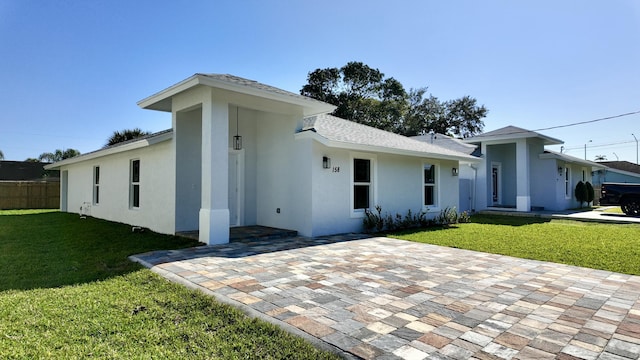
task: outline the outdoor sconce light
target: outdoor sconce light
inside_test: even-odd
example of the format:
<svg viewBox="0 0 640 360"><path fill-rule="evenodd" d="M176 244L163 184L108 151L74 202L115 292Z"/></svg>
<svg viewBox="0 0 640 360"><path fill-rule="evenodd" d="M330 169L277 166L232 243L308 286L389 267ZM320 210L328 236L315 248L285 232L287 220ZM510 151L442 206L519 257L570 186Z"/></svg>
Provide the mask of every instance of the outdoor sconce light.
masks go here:
<svg viewBox="0 0 640 360"><path fill-rule="evenodd" d="M454 167L452 169L452 176L458 176L458 168Z"/></svg>
<svg viewBox="0 0 640 360"><path fill-rule="evenodd" d="M562 176L563 172L563 168L562 167L558 167L558 176Z"/></svg>
<svg viewBox="0 0 640 360"><path fill-rule="evenodd" d="M239 115L239 108L237 108L236 115L236 134L233 138L233 149L236 150L241 150L242 148L242 138L239 134L239 128L238 124L239 120L238 121Z"/></svg>
<svg viewBox="0 0 640 360"><path fill-rule="evenodd" d="M322 161L323 170L324 169L329 169L331 166L331 159L326 156L323 156Z"/></svg>

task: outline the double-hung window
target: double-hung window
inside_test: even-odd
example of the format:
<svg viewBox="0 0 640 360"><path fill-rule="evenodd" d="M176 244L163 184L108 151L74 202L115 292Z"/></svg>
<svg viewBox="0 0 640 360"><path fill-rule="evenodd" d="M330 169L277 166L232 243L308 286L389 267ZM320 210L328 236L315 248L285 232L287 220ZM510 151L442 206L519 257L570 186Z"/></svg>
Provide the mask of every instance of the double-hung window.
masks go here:
<svg viewBox="0 0 640 360"><path fill-rule="evenodd" d="M423 169L423 182L424 200L423 205L426 207L437 207L437 167L435 164L425 163Z"/></svg>
<svg viewBox="0 0 640 360"><path fill-rule="evenodd" d="M100 167L95 165L93 175L93 204L95 205L99 204L100 198Z"/></svg>
<svg viewBox="0 0 640 360"><path fill-rule="evenodd" d="M371 160L367 159L353 158L353 210L360 210L369 209L371 206Z"/></svg>
<svg viewBox="0 0 640 360"><path fill-rule="evenodd" d="M130 208L140 208L140 159L131 160L130 171Z"/></svg>

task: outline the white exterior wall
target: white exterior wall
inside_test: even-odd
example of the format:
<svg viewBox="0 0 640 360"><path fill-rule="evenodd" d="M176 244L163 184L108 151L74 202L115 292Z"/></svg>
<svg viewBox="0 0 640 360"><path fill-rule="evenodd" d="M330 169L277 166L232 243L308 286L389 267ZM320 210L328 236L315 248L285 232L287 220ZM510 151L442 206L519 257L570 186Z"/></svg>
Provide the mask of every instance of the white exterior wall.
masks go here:
<svg viewBox="0 0 640 360"><path fill-rule="evenodd" d="M146 147L101 157L64 166L59 170L68 172L68 184L67 211L80 214L80 207L86 202L91 203L91 216L103 219L147 228L160 233L173 234L175 226L174 220L175 178L174 158L172 152L172 139ZM130 162L134 159L140 159L140 208L135 209L130 208ZM93 173L95 165L100 167L100 204L93 204Z"/></svg>
<svg viewBox="0 0 640 360"><path fill-rule="evenodd" d="M302 235L307 236L311 234L311 199L310 148L302 142L295 141L294 136L299 117L269 113L261 113L256 125L256 148L257 152L256 161L256 220L259 225L296 230Z"/></svg>
<svg viewBox="0 0 640 360"><path fill-rule="evenodd" d="M446 207L458 207L458 177L452 176L452 167L458 167L458 161L451 161L366 152L352 151L327 147L308 138L299 140L302 143L308 143L313 149L310 163L313 182L312 190L313 198L311 218L313 222L312 237L338 233L359 232L363 231L363 217L352 214L351 207L352 187L351 176L353 158L364 157L373 157L375 171L371 174L375 196L371 201L371 207L381 205L383 214L389 213L394 216L398 213L405 215L410 208L413 214L423 211L423 169L425 163L438 164L438 184L437 188L438 206L430 208L428 216L433 217ZM328 170L322 167L322 156L331 158L331 166Z"/></svg>

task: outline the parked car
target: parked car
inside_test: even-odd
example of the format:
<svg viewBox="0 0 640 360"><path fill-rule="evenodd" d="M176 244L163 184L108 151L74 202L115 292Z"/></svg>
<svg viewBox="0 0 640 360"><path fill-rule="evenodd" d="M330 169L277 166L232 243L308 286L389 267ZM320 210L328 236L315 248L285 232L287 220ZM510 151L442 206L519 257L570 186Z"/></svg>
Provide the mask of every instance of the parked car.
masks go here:
<svg viewBox="0 0 640 360"><path fill-rule="evenodd" d="M624 213L629 216L640 216L640 184L632 183L603 183L601 187L601 192L600 205L610 206L612 205L616 206L619 205Z"/></svg>

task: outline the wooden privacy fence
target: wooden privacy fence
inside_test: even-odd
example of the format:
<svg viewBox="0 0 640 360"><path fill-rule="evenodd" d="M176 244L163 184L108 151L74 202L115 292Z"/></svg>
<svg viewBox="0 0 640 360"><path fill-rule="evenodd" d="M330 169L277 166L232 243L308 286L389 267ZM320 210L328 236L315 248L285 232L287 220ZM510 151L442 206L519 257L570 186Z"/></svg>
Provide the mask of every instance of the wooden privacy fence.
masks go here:
<svg viewBox="0 0 640 360"><path fill-rule="evenodd" d="M0 181L0 209L52 209L59 208L60 204L60 181Z"/></svg>

